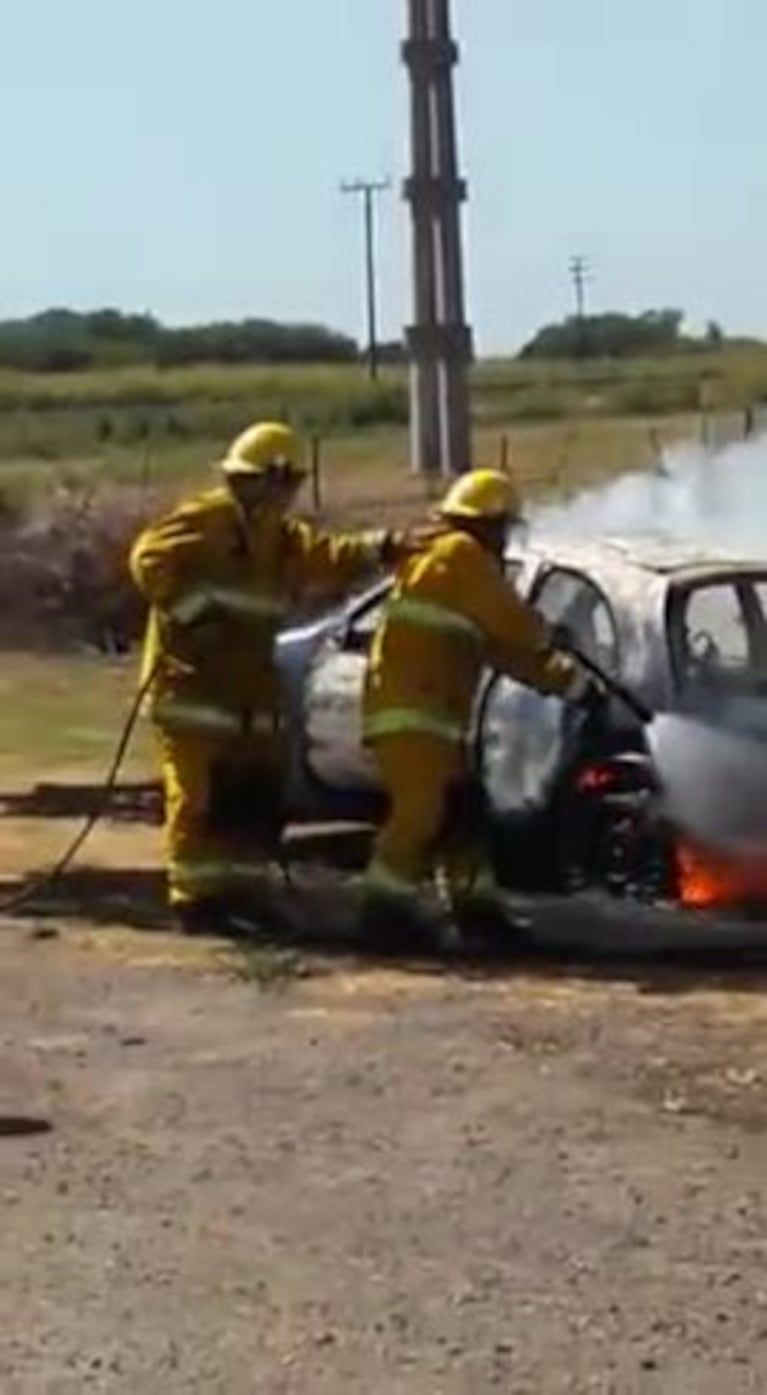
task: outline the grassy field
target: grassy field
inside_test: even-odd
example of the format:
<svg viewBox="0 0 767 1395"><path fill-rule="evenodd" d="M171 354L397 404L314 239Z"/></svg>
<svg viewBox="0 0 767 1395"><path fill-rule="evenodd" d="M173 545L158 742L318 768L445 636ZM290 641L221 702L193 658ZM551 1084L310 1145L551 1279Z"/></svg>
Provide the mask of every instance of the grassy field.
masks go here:
<svg viewBox="0 0 767 1395"><path fill-rule="evenodd" d="M0 680L0 901L16 896L27 878L44 873L56 864L90 814L100 805L102 787L122 728L135 698L136 659L118 663L96 658L5 653ZM120 778L121 790L81 851L71 876L41 891L28 915L53 918L57 926L74 917L89 927L163 923L162 843L150 809L140 802L133 781L142 785L156 774L149 724L140 722ZM262 961L247 967L251 977L272 981L287 966L262 955Z"/></svg>
<svg viewBox="0 0 767 1395"><path fill-rule="evenodd" d="M131 543L144 522L174 497L212 478L211 466L244 423L262 416L283 416L320 441L319 498L308 484L299 507L333 525L402 524L425 515L431 504L429 489L409 471L408 392L405 370L390 369L372 386L359 367L282 368L126 369L59 375L0 373L0 642L5 650L71 649L79 644L113 647L133 637L142 616L125 565ZM744 433L744 409L767 399L767 346L630 363L556 364L503 361L478 363L473 374L473 463L492 466L509 457L528 500L565 495L625 471L654 465L667 445L690 439L733 440Z"/></svg>
<svg viewBox="0 0 767 1395"><path fill-rule="evenodd" d="M119 662L87 657L5 654L0 679L0 778L9 781L33 768L40 778L57 777L73 767L97 774L104 770L114 750L117 730L128 715L136 690L137 660L133 657ZM127 766L128 775L139 775L151 768L151 738L146 721L138 725Z"/></svg>
<svg viewBox="0 0 767 1395"><path fill-rule="evenodd" d="M53 375L0 372L0 490L6 499L43 493L53 483L100 480L172 487L203 477L210 462L242 424L257 417L285 417L322 440L324 501L330 512L376 508L396 496L409 506L422 492L408 476L408 390L405 369L389 368L374 386L357 366L257 367L229 368L212 366L175 370L140 368ZM728 347L714 354L687 353L671 358L583 364L500 360L478 363L472 376L476 460L487 465L498 462L505 437L522 480L534 494L572 486L652 461L661 444L700 433L704 415L725 416L767 399L767 346Z"/></svg>
<svg viewBox="0 0 767 1395"><path fill-rule="evenodd" d="M408 472L407 394L404 372L388 371L375 389L358 369L309 367L289 370L211 368L169 372L131 370L52 376L0 373L0 495L33 499L66 482L107 485L104 508L77 518L77 490L72 513L53 505L54 527L40 534L40 563L59 555L63 572L87 549L122 547L102 521L117 509L132 537L125 492L114 493L113 485L144 483L150 508L152 491L185 487L203 477L229 436L247 420L260 415L287 415L308 429L323 430L322 511L329 519L351 523L405 519L425 510L424 485ZM531 497L567 493L625 470L651 464L663 446L701 434L700 400L714 413L732 413L767 394L767 347L643 363L578 365L489 362L478 365L474 374L475 459L481 464L497 463L505 440L526 493ZM42 655L38 633L26 657L7 652L0 689L0 748L7 775L31 761L36 768L58 767L62 762L94 769L103 764L114 735L115 715L131 705L135 664ZM7 622L19 609L19 575L12 565L0 585L0 602L6 617L5 650L20 647ZM143 735L133 757L146 769L148 753ZM91 606L98 611L100 569ZM62 532L73 556L64 558ZM657 407L653 412L637 410L640 403ZM671 403L673 411L657 410L661 402ZM98 543L99 526L108 541Z"/></svg>

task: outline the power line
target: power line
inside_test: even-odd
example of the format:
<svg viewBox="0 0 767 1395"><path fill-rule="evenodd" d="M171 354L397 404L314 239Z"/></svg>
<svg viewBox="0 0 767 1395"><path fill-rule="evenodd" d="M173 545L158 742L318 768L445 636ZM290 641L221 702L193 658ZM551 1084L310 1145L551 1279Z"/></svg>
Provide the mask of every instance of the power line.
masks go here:
<svg viewBox="0 0 767 1395"><path fill-rule="evenodd" d="M379 357L377 319L377 296L375 218L375 197L391 188L391 180L361 180L345 181L341 184L341 193L361 197L363 213L365 271L365 291L368 333L368 367L371 380L376 380L378 375Z"/></svg>

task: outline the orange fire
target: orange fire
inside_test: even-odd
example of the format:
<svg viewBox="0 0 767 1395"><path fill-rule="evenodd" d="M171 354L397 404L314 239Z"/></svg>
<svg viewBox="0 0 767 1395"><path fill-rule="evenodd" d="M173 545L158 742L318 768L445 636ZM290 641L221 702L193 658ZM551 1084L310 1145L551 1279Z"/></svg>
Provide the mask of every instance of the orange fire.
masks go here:
<svg viewBox="0 0 767 1395"><path fill-rule="evenodd" d="M680 899L685 906L695 909L764 903L767 907L767 850L764 857L751 856L742 858L714 854L688 842L678 844L676 859Z"/></svg>

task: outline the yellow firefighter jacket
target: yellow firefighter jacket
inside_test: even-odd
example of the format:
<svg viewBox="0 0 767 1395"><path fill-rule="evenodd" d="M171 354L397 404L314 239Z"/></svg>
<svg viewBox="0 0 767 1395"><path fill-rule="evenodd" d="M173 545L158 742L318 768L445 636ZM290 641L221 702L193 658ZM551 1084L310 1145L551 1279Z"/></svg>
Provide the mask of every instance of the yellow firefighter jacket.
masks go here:
<svg viewBox="0 0 767 1395"><path fill-rule="evenodd" d="M546 622L516 594L497 559L466 532L448 527L429 546L402 562L371 649L366 677L364 707L364 730L367 740L405 732L427 732L458 744L466 738L482 666L490 666L544 692L565 695L578 678L570 659L552 649Z"/></svg>
<svg viewBox="0 0 767 1395"><path fill-rule="evenodd" d="M234 737L274 731L281 697L274 657L275 636L290 606L309 596L340 593L377 567L384 534L326 535L302 520L272 511L247 521L226 485L192 497L137 539L130 558L132 577L150 606L141 682L150 681L149 703L152 716L160 725Z"/></svg>

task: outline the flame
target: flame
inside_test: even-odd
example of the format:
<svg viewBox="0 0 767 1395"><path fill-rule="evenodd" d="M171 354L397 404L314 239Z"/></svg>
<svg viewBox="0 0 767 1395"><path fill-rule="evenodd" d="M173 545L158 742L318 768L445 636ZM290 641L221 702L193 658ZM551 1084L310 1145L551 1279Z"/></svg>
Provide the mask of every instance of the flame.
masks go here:
<svg viewBox="0 0 767 1395"><path fill-rule="evenodd" d="M705 909L749 903L767 903L767 849L763 857L752 856L740 858L714 854L690 842L679 843L676 852L676 860L680 899L685 906L692 909Z"/></svg>

